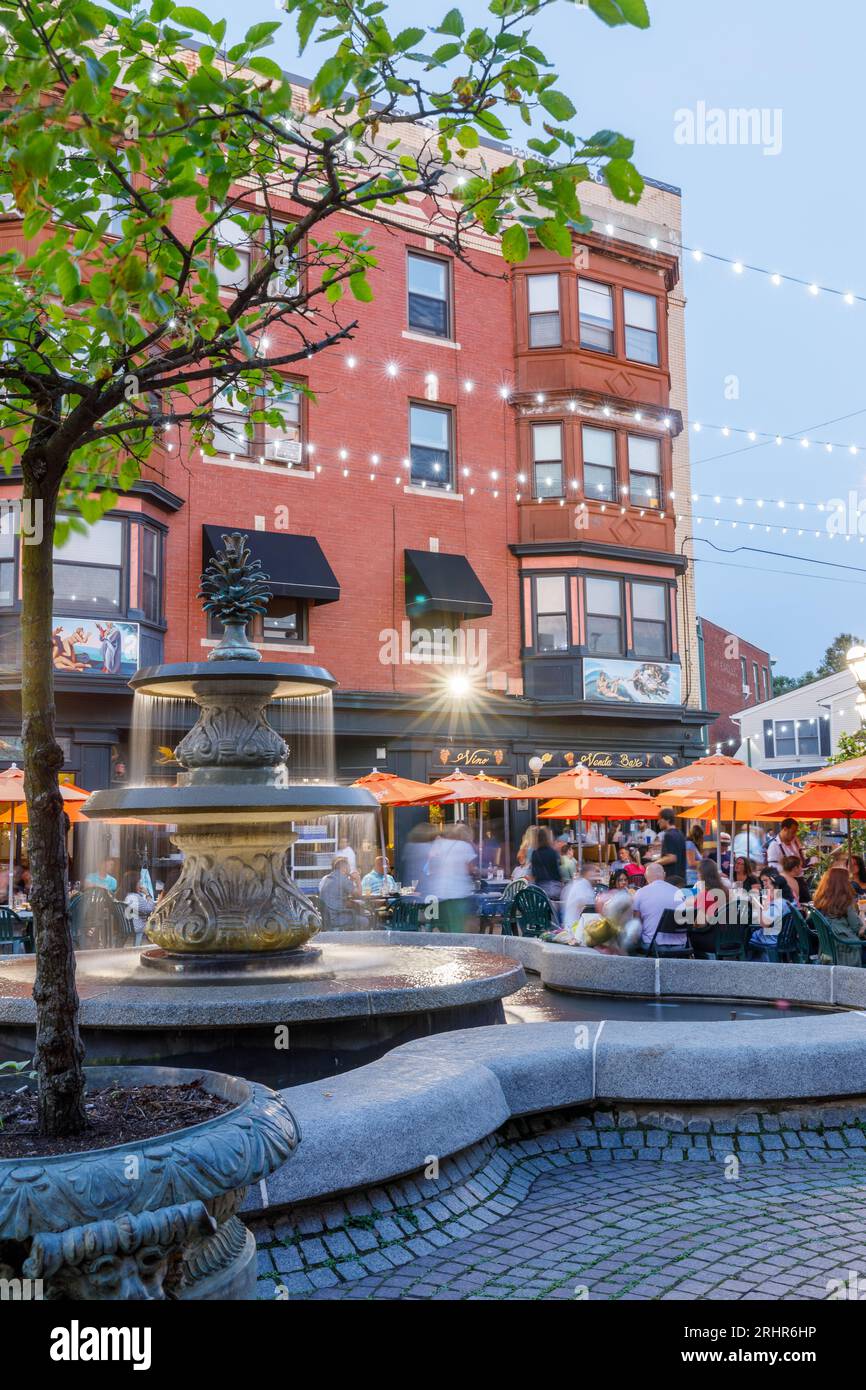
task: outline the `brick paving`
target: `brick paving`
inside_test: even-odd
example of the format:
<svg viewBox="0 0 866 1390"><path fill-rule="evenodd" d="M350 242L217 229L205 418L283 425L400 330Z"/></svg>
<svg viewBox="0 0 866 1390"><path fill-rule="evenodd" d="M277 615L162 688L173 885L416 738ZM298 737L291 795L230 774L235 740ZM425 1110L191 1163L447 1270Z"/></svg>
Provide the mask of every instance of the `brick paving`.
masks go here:
<svg viewBox="0 0 866 1390"><path fill-rule="evenodd" d="M355 1262L285 1276L281 1293L279 1272L262 1281L262 1297L463 1300L468 1299L749 1300L827 1299L829 1280L847 1280L850 1269L866 1274L866 1163L850 1154L838 1159L825 1152L823 1164L792 1152L773 1168L744 1158L736 1178L727 1179L723 1156L708 1153L706 1162L670 1164L661 1158L639 1163L570 1164L528 1175L522 1199L504 1215L439 1249L432 1247L413 1257L404 1246L388 1260L388 1246L376 1253L381 1265L371 1274Z"/></svg>

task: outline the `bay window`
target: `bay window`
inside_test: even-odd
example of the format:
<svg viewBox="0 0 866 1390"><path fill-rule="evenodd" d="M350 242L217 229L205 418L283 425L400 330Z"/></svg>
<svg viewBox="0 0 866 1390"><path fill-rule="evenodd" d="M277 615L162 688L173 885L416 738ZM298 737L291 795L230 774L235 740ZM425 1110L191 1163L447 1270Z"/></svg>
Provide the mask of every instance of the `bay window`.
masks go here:
<svg viewBox="0 0 866 1390"><path fill-rule="evenodd" d="M539 274L528 276L527 281L529 324L529 344L531 348L559 346L561 342L561 327L559 293L559 276L555 274Z"/></svg>
<svg viewBox="0 0 866 1390"><path fill-rule="evenodd" d="M659 508L661 504L661 454L659 441L645 436L628 435L629 488L629 499L633 505L650 508Z"/></svg>
<svg viewBox="0 0 866 1390"><path fill-rule="evenodd" d="M578 284L580 335L580 347L612 354L614 350L614 324L612 291L609 286L580 278Z"/></svg>
<svg viewBox="0 0 866 1390"><path fill-rule="evenodd" d="M632 646L636 657L667 660L670 655L668 612L668 587L663 584L644 582L631 582L632 623Z"/></svg>
<svg viewBox="0 0 866 1390"><path fill-rule="evenodd" d="M450 309L449 263L441 259L409 252L407 266L408 296L408 325L411 330L446 339L451 338Z"/></svg>
<svg viewBox="0 0 866 1390"><path fill-rule="evenodd" d="M658 365L659 359L658 346L657 299L653 296L627 290L623 292L624 316L625 356L631 360L651 365Z"/></svg>
<svg viewBox="0 0 866 1390"><path fill-rule="evenodd" d="M103 518L90 526L85 535L71 530L64 545L55 550L53 573L55 608L61 612L93 613L102 616L119 614L122 608L123 540L124 525L121 519Z"/></svg>
<svg viewBox="0 0 866 1390"><path fill-rule="evenodd" d="M566 575L536 576L533 581L535 630L534 648L537 653L565 652L569 645L569 628L567 598L568 592Z"/></svg>
<svg viewBox="0 0 866 1390"><path fill-rule="evenodd" d="M447 488L452 480L452 428L451 411L446 408L436 408L418 403L410 403L410 434L411 482L439 488Z"/></svg>
<svg viewBox="0 0 866 1390"><path fill-rule="evenodd" d="M586 645L589 652L596 655L621 656L624 652L623 635L624 631L622 586L619 579L587 576L585 580Z"/></svg>
<svg viewBox="0 0 866 1390"><path fill-rule="evenodd" d="M533 471L534 493L536 497L563 497L562 427L560 423L554 424L533 424L532 429Z"/></svg>
<svg viewBox="0 0 866 1390"><path fill-rule="evenodd" d="M593 498L603 501L613 501L616 497L616 438L613 431L584 426L582 430L584 491L585 498Z"/></svg>

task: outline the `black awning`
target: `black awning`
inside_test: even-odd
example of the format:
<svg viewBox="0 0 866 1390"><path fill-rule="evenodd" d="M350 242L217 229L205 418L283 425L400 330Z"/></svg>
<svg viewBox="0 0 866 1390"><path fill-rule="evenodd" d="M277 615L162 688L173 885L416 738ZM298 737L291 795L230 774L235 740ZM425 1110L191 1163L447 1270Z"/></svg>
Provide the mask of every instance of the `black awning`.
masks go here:
<svg viewBox="0 0 866 1390"><path fill-rule="evenodd" d="M466 617L486 617L492 613L492 601L465 556L457 554L405 549L406 612L413 617L429 611L458 613Z"/></svg>
<svg viewBox="0 0 866 1390"><path fill-rule="evenodd" d="M340 586L316 538L304 535L252 530L244 530L253 560L260 560L263 572L268 576L269 587L275 596L305 599L317 604L333 602L340 599ZM221 526L205 525L203 529L203 561L204 567L223 547L222 536L241 528L230 525Z"/></svg>

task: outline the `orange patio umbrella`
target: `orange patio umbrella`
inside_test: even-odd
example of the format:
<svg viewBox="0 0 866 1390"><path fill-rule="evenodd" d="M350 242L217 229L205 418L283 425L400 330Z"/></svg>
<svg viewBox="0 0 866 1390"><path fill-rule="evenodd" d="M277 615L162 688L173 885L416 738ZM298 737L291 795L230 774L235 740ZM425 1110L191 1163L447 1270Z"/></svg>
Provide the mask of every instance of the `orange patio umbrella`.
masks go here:
<svg viewBox="0 0 866 1390"><path fill-rule="evenodd" d="M381 806L402 807L443 801L443 794L435 790L433 786L389 773L385 773L374 769L371 773L355 781L352 785L369 789Z"/></svg>
<svg viewBox="0 0 866 1390"><path fill-rule="evenodd" d="M572 771L564 772L538 784L529 790L529 795L536 798L545 798L546 806L541 818L576 814L578 822L578 859L582 865L582 820L604 820L629 815L648 816L656 810L656 802L641 791L628 788L623 783L585 766L581 766ZM550 811L552 802L560 803L556 810ZM572 808L568 813L561 808L566 804Z"/></svg>
<svg viewBox="0 0 866 1390"><path fill-rule="evenodd" d="M0 775L0 823L10 825L8 905L12 906L13 888L15 827L29 823L24 787L24 772L14 764ZM60 789L65 811L72 823L80 819L80 808L91 794L72 783L60 783Z"/></svg>
<svg viewBox="0 0 866 1390"><path fill-rule="evenodd" d="M827 767L806 775L804 779L808 785L817 784L826 784L856 788L866 788L866 755L862 755L855 758Z"/></svg>
<svg viewBox="0 0 866 1390"><path fill-rule="evenodd" d="M716 862L721 863L721 831L723 802L726 809L730 807L732 820L737 821L737 807L745 807L757 803L771 805L791 796L788 785L748 765L740 759L719 755L710 755L688 765L665 773L641 785L645 791L657 793L663 803L695 808L713 799L715 803L717 830Z"/></svg>
<svg viewBox="0 0 866 1390"><path fill-rule="evenodd" d="M488 800L526 799L526 791L481 773L471 777L457 769L450 774L437 780L432 786L440 794L439 798L440 804L481 803ZM479 809L479 865L482 846L482 832L483 814Z"/></svg>

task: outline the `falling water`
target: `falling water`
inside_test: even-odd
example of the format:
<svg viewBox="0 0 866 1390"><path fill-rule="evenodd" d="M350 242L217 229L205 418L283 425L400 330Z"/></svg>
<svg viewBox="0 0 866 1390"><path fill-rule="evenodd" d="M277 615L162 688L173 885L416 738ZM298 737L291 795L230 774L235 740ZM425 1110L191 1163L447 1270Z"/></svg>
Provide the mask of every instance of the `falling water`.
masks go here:
<svg viewBox="0 0 866 1390"><path fill-rule="evenodd" d="M150 785L172 785L176 780L179 768L173 757L173 750L182 735L192 722L193 705L190 700L177 697L165 698L136 693L134 697L130 738L129 785L135 787Z"/></svg>
<svg viewBox="0 0 866 1390"><path fill-rule="evenodd" d="M272 725L286 742L289 748L288 769L289 782L297 784L321 782L333 783L336 777L333 702L331 691L322 694L278 700L268 708L268 716Z"/></svg>

